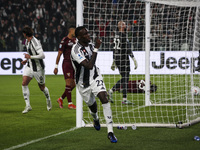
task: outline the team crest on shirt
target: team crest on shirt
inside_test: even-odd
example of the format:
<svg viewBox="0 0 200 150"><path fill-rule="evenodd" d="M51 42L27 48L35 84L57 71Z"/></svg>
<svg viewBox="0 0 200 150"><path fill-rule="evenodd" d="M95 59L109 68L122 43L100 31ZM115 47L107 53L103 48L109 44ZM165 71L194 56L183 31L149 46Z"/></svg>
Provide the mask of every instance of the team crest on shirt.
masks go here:
<svg viewBox="0 0 200 150"><path fill-rule="evenodd" d="M86 49L83 49L82 51L84 54L84 56L88 56L88 51L87 53Z"/></svg>
<svg viewBox="0 0 200 150"><path fill-rule="evenodd" d="M70 73L67 73L67 76L70 77Z"/></svg>

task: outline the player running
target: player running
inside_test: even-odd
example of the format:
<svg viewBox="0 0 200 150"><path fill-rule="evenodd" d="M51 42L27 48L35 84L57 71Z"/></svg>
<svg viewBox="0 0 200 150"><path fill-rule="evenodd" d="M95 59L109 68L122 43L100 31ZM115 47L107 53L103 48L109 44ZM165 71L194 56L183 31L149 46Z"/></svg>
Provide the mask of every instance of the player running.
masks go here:
<svg viewBox="0 0 200 150"><path fill-rule="evenodd" d="M101 102L103 107L103 111L107 126L109 140L113 143L117 143L117 138L114 136L113 129L112 113L110 105L107 98L106 88L104 83L103 78L100 73L99 70L95 64L97 56L98 49L101 44L101 42L98 38L96 41L95 46L91 43L90 42L91 39L88 30L83 26L81 26L76 28L75 33L76 38L77 37L78 41L73 47L72 49L71 56L73 66L75 70L76 87L77 87L80 93L80 94L89 108L94 122L94 127L96 130L100 130L100 125L97 110L97 104L95 100L95 95L99 98Z"/></svg>
<svg viewBox="0 0 200 150"><path fill-rule="evenodd" d="M64 59L62 65L63 74L65 79L66 84L64 93L62 95L57 101L59 103L59 107L62 108L63 108L63 101L65 97L67 97L68 103L68 108L71 109L76 109L76 107L72 102L71 92L74 88L75 87L74 76L74 70L71 61L70 57L71 53L71 49L73 45L74 44L76 39L75 38L75 26L71 26L68 30L68 35L62 39L59 46L58 53L56 60L56 66L55 64L54 74L57 75L58 71L58 66L60 59L61 55L63 54Z"/></svg>
<svg viewBox="0 0 200 150"><path fill-rule="evenodd" d="M122 84L123 89L122 94L123 92L123 99L122 104L132 104L131 102L127 100L127 93L128 85L130 70L130 63L129 56L131 57L134 62L135 68L133 69L137 69L137 62L131 50L128 46L127 38L126 33L126 26L125 22L121 21L119 21L118 24L118 30L115 35L114 42L113 60L113 62L111 68L113 70L115 70L115 68L118 68L121 76L121 80L118 81L112 88L113 89L108 90L109 98L110 101L113 102L112 95L112 93L121 87Z"/></svg>
<svg viewBox="0 0 200 150"><path fill-rule="evenodd" d="M25 109L21 112L24 114L29 112L32 108L30 104L30 100L29 98L30 94L28 86L29 82L31 81L33 77L37 80L40 90L43 91L44 94L46 98L47 106L47 108L48 112L52 108L50 96L48 88L45 85L45 69L44 71L45 65L43 60L45 57L42 47L40 43L33 35L33 31L29 26L25 26L23 29L23 35L26 39L25 45L28 53L25 53L24 55L26 59L21 62L23 65L27 64L24 69L22 86L22 90L24 98L26 105Z"/></svg>

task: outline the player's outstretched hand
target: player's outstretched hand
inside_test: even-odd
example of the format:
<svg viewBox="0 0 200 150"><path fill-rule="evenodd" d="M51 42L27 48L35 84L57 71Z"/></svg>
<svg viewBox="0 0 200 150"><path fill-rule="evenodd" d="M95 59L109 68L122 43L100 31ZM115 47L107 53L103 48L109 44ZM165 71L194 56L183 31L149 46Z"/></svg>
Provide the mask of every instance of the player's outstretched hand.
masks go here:
<svg viewBox="0 0 200 150"><path fill-rule="evenodd" d="M137 69L138 65L137 61L136 61L135 57L131 58L133 59L135 67L134 69Z"/></svg>
<svg viewBox="0 0 200 150"><path fill-rule="evenodd" d="M97 37L95 43L95 48L99 49L100 46L102 42L101 41L99 38L100 37Z"/></svg>

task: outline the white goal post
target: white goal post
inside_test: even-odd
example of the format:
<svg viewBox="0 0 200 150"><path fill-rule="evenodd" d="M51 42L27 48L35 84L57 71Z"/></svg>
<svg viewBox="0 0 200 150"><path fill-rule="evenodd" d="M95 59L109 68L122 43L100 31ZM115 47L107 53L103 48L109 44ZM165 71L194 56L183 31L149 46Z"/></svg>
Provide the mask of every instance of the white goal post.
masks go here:
<svg viewBox="0 0 200 150"><path fill-rule="evenodd" d="M86 0L76 0L77 5L76 24L78 26L83 25L87 27L91 33L93 41L97 35L102 39L102 44L97 57L97 65L100 69L103 75L107 90L112 88L113 85L121 78L118 70L113 71L110 69L113 57L113 42L114 34L116 30L118 22L122 20L126 22L127 28L127 38L129 42L129 48L131 48L135 57L138 62L138 67L136 70L132 69L134 66L131 61L131 69L129 80L145 80L145 93L128 93L126 98L135 104L129 105L124 105L121 103L122 99L122 93L118 92L113 92L114 103L111 103L113 114L113 118L114 126L123 125L130 126L135 125L143 127L178 127L189 126L200 121L200 95L193 95L190 89L194 86L200 87L200 79L198 65L200 46L200 0L115 0L100 0L96 1ZM76 126L79 127L85 126L92 127L92 118L88 109L77 90L76 103L77 107L76 114ZM98 105L98 114L100 118L100 122L102 126L106 126L103 114L101 103L96 98ZM157 85L157 91L151 93L150 88L152 84Z"/></svg>

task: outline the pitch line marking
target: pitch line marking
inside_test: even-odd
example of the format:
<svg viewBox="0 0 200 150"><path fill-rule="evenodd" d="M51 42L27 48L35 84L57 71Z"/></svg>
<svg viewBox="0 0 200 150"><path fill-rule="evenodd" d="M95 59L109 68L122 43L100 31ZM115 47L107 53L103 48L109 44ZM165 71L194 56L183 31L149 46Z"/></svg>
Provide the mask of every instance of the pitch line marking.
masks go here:
<svg viewBox="0 0 200 150"><path fill-rule="evenodd" d="M14 146L13 146L9 148L3 149L6 150L12 150L26 146L30 144L31 144L47 139L53 137L55 137L62 134L73 131L79 128L75 127L73 128L72 128L68 130L57 133L52 135L41 138L34 140L32 140L28 142Z"/></svg>

